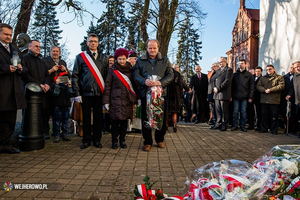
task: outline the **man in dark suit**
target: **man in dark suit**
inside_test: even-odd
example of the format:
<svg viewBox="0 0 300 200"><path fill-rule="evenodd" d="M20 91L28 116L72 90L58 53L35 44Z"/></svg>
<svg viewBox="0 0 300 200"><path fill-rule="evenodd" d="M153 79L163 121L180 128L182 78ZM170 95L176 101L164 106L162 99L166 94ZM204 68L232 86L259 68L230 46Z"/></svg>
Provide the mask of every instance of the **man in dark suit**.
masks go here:
<svg viewBox="0 0 300 200"><path fill-rule="evenodd" d="M41 121L43 129L43 132L45 139L49 139L49 120L51 112L50 105L51 105L52 97L50 91L49 92L50 86L50 80L48 70L44 61L42 61L40 51L41 49L40 42L36 40L31 40L29 43L29 49L28 53L24 57L25 66L28 70L28 72L23 78L25 84L32 82L39 84L42 89L43 89L42 100L42 117Z"/></svg>
<svg viewBox="0 0 300 200"><path fill-rule="evenodd" d="M220 131L226 131L228 126L229 120L229 102L231 98L231 86L233 74L233 70L227 66L227 58L225 57L221 57L220 60L220 69L216 72L215 76L215 80L213 84L214 95L213 99L215 100L215 105L216 109L217 119L216 124L210 129L220 129Z"/></svg>
<svg viewBox="0 0 300 200"><path fill-rule="evenodd" d="M291 103L291 112L290 114L288 132L291 133L296 134L296 128L297 120L296 113L295 98L293 94L294 93L293 84L293 77L296 71L293 65L294 64L292 64L289 69L289 72L285 75L283 76L285 84L285 88L284 89L281 93L280 112L281 115L284 120L285 133L287 130L287 120L286 116L287 108L287 101L290 101Z"/></svg>
<svg viewBox="0 0 300 200"><path fill-rule="evenodd" d="M207 100L208 84L208 79L206 74L201 73L201 67L196 65L195 70L196 74L193 75L190 80L190 88L193 89L194 93L193 95L192 102L193 107L192 108L193 114L192 118L196 117L197 115L197 119L194 123L198 123L209 120L209 105Z"/></svg>
<svg viewBox="0 0 300 200"><path fill-rule="evenodd" d="M261 77L263 70L260 66L258 66L255 68L254 83L254 88L253 103L256 115L256 126L255 131L260 131L261 117L261 107L260 98L261 94L260 93L256 88L258 82ZM250 121L249 124L250 126Z"/></svg>
<svg viewBox="0 0 300 200"><path fill-rule="evenodd" d="M0 89L0 153L19 153L19 150L13 148L10 142L12 134L14 133L15 125L17 114L17 109L22 109L26 107L26 102L22 85L21 74L25 73L26 70L22 66L23 57L21 52L14 46L10 44L12 37L13 28L9 24L0 23ZM16 52L20 59L18 64L18 60L15 64L10 63L14 52Z"/></svg>
<svg viewBox="0 0 300 200"><path fill-rule="evenodd" d="M61 59L60 60L61 51L59 47L55 46L51 47L50 56L43 58L43 60L45 63L47 67L50 78L51 84L54 83L54 78L57 74L57 72L58 70L67 72L67 65L65 61Z"/></svg>

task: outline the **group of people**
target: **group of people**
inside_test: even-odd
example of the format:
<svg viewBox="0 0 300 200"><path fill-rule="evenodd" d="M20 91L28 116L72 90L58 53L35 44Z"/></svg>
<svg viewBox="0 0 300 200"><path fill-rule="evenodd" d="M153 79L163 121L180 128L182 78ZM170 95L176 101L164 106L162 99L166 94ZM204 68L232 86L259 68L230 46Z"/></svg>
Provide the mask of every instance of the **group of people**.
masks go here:
<svg viewBox="0 0 300 200"><path fill-rule="evenodd" d="M269 128L273 134L277 134L278 126L278 110L283 97L292 102L292 106L298 109L300 95L298 91L300 74L294 72L296 67L300 73L300 62L294 63L289 74L284 77L277 75L273 65L266 66L267 74L262 76L262 68L256 67L254 76L247 70L245 60L239 60L239 67L235 73L228 65L225 57L221 57L218 63L213 64L211 73L207 75L201 72L201 66L194 67L196 74L191 77L188 86L183 80L179 72L179 66L171 64L168 58L162 55L159 51L160 43L155 39L150 39L146 42L147 52L138 59L136 53L120 48L115 51L113 56L107 56L99 48L99 40L96 34L89 34L86 41L87 49L76 56L72 74L68 70L66 62L60 59L60 48L56 46L51 48L50 56L42 58L40 53L41 49L40 42L36 40L30 40L24 49L15 47L11 43L13 29L10 25L1 23L0 28L0 87L5 89L0 90L0 153L19 153L19 150L12 147L10 140L13 133L16 120L17 110L26 108L26 102L24 94L24 86L28 83L38 84L42 90L42 117L41 122L44 138L49 140L49 117L53 116L53 130L54 142L58 143L61 139L67 141L71 140L68 134L69 107L71 106L70 97L82 105L83 125L83 135L81 149L85 149L92 145L97 148L102 148L101 140L104 123L107 118L111 127L112 149L126 148L125 138L127 130L127 120L133 117L133 104L141 106L142 122L147 121L148 116L146 111L147 103L146 95L148 87L157 86L162 87L162 97L168 100L161 105L165 113L161 129L154 131L154 139L158 148L165 148L164 137L169 125L169 118L172 118L173 132L177 132L177 114L181 112L183 101L183 96L188 99L187 116L197 123L208 121L214 125L210 128L226 131L232 119L232 131L237 130L239 125L242 131L247 131L245 126L248 119L249 128L254 128L255 113L258 119L257 128L260 132L267 132ZM151 129L142 126L142 133L144 140L143 151L150 151L154 143ZM12 62L13 55L18 55L19 63ZM297 111L293 111L291 119L297 120ZM152 75L158 76L160 80L154 81L150 80ZM232 101L233 109L229 109ZM18 38L20 44L23 38ZM292 127L291 131L298 131ZM106 111L107 115L103 115Z"/></svg>
<svg viewBox="0 0 300 200"><path fill-rule="evenodd" d="M97 148L102 148L101 140L103 127L103 110L108 111L111 124L112 148L127 148L125 140L127 125L127 120L133 117L133 104L140 104L142 108L142 120L146 121L146 91L149 86L161 86L165 97L167 93L167 87L174 78L173 69L168 59L159 52L159 42L154 39L147 41L147 52L137 60L134 51L130 56L128 50L121 48L116 50L113 56L106 56L99 48L99 41L97 35L92 33L87 38L87 50L76 56L72 74L68 70L66 63L60 59L60 48L56 46L52 47L49 57L43 58L40 53L41 49L39 40L31 40L26 44L27 38L20 37L17 43L25 43L29 50L20 49L11 44L13 29L9 24L0 23L0 86L6 90L0 90L0 153L19 153L18 149L13 148L10 140L14 130L18 109L26 109L26 102L23 90L27 83L34 83L39 85L43 92L42 97L42 112L41 125L45 140L49 138L49 118L53 115L53 141L57 143L61 139L67 141L71 140L68 134L67 121L71 104L70 97L74 97L75 101L81 103L83 119L83 135L81 149L85 149L91 145ZM153 144L152 131L143 127L142 131L144 139L144 150L148 152ZM164 136L166 132L165 119L163 128L155 132L155 140L159 148L164 148ZM153 82L148 78L152 75L159 75L161 80ZM19 63L15 65L12 61L14 55L18 56Z"/></svg>
<svg viewBox="0 0 300 200"><path fill-rule="evenodd" d="M245 132L254 129L262 134L269 131L276 136L278 132L279 123L278 116L282 115L282 125L286 132L296 134L300 127L298 122L300 118L299 101L299 96L300 60L292 64L287 74L283 76L277 74L273 65L266 65L266 74L264 75L261 67L257 66L253 74L246 69L246 60L242 59L239 60L239 68L234 72L227 64L226 58L221 57L219 63L212 64L212 74L209 80L207 100L212 104L212 115L211 117L213 126L210 129L218 129L225 132L231 123L231 131L235 131L240 127L241 131ZM245 127L248 122L248 128ZM288 118L289 123L286 122Z"/></svg>

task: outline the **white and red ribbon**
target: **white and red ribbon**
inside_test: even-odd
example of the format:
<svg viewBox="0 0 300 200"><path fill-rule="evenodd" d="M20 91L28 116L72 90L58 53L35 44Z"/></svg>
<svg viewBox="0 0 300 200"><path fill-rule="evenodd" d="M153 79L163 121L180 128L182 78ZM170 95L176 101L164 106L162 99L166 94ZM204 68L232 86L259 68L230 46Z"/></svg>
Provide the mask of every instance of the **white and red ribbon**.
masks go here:
<svg viewBox="0 0 300 200"><path fill-rule="evenodd" d="M98 84L102 92L102 94L103 94L105 83L103 78L99 70L94 62L90 56L86 51L85 51L80 54L92 73Z"/></svg>
<svg viewBox="0 0 300 200"><path fill-rule="evenodd" d="M137 98L137 96L134 90L131 82L129 78L118 70L113 70L113 71L121 81L131 93L133 93Z"/></svg>

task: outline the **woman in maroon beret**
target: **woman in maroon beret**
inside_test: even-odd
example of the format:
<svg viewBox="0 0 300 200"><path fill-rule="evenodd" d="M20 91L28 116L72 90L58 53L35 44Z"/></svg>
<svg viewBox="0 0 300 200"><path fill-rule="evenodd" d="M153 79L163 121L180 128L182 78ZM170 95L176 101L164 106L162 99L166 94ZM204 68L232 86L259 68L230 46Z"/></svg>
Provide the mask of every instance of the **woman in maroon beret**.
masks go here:
<svg viewBox="0 0 300 200"><path fill-rule="evenodd" d="M120 148L127 148L125 141L126 132L127 126L127 119L131 119L133 115L133 105L137 103L137 93L136 95L137 87L132 77L133 68L131 64L127 60L128 56L128 52L125 48L120 48L116 50L114 55L115 61L113 65L109 70L105 83L105 88L104 92L103 99L104 108L109 111L109 114L112 121L111 125L112 145L113 150L118 148L118 135L119 137Z"/></svg>

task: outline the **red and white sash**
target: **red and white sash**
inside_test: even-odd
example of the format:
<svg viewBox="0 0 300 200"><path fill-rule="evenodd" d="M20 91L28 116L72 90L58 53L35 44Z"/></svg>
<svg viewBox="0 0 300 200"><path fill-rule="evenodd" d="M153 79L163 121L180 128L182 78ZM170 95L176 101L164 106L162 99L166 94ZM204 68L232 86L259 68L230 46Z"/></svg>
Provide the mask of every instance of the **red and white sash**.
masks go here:
<svg viewBox="0 0 300 200"><path fill-rule="evenodd" d="M113 70L113 71L121 81L131 93L133 93L137 98L137 96L134 90L131 82L129 78L118 70Z"/></svg>
<svg viewBox="0 0 300 200"><path fill-rule="evenodd" d="M83 52L79 54L82 56L82 57L84 61L87 65L94 76L102 92L103 95L105 84L105 83L101 74L99 70L94 62L90 56L86 51Z"/></svg>

